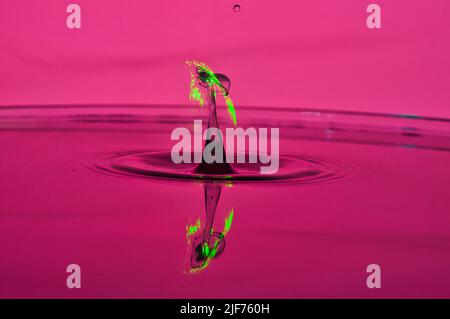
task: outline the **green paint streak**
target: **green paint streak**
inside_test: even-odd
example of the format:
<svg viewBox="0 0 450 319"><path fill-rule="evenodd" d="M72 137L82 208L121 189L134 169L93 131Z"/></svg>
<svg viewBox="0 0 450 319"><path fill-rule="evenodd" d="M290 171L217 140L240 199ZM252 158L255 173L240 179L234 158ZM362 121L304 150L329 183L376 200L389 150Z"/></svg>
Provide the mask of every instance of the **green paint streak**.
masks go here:
<svg viewBox="0 0 450 319"><path fill-rule="evenodd" d="M228 112L236 128L237 124L236 113L232 100L227 96L224 97L224 98L228 108Z"/></svg>

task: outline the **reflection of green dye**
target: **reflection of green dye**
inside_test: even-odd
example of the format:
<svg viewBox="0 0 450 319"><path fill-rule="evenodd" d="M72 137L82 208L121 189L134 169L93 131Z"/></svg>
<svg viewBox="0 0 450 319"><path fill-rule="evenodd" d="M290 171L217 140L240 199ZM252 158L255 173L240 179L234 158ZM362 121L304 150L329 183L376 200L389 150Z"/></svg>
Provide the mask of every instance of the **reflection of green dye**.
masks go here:
<svg viewBox="0 0 450 319"><path fill-rule="evenodd" d="M187 64L192 67L191 76L190 88L190 92L189 97L191 101L198 101L201 107L204 105L205 98L204 94L201 89L198 85L198 79L205 83L210 87L214 87L214 97L218 88L224 97L225 102L227 106L227 110L235 126L237 125L236 113L234 105L230 97L228 91L222 84L218 79L214 72L205 63L194 61L186 61Z"/></svg>
<svg viewBox="0 0 450 319"><path fill-rule="evenodd" d="M213 249L211 251L209 256L210 258L211 259L215 257L217 253L218 246L220 241L218 240L216 240L214 244Z"/></svg>
<svg viewBox="0 0 450 319"><path fill-rule="evenodd" d="M203 256L204 254L205 259L200 267L196 269L191 269L191 272L195 272L201 270L202 270L209 266L211 261L217 254L218 249L220 242L218 238L217 241L216 239L212 248L209 247L208 243L203 243L202 250Z"/></svg>
<svg viewBox="0 0 450 319"><path fill-rule="evenodd" d="M234 215L234 211L233 208L226 219L225 217L225 224L223 233L224 237L228 232L230 230Z"/></svg>
<svg viewBox="0 0 450 319"><path fill-rule="evenodd" d="M202 250L203 255L205 256L209 256L210 250L209 245L207 243L203 243Z"/></svg>
<svg viewBox="0 0 450 319"><path fill-rule="evenodd" d="M201 252L204 258L204 259L200 267L190 269L191 274L192 273L200 271L208 267L210 263L217 255L220 242L225 239L226 234L228 233L231 227L234 215L234 209L231 210L225 220L224 228L222 232L219 236L218 240L217 238L211 248L208 242L203 242L201 248ZM191 237L200 232L201 223L199 218L195 224L191 225L188 224L186 228L187 236L189 246L191 243ZM213 232L211 229L211 235Z"/></svg>
<svg viewBox="0 0 450 319"><path fill-rule="evenodd" d="M188 237L193 235L199 231L201 226L201 223L199 218L196 223L197 224L191 225L187 225L186 229Z"/></svg>

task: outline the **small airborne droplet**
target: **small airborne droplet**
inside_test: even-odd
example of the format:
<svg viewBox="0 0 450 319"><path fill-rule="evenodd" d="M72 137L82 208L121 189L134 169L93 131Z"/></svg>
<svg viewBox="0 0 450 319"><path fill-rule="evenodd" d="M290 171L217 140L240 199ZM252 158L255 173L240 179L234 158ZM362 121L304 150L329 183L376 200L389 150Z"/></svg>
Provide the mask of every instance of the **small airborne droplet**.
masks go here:
<svg viewBox="0 0 450 319"><path fill-rule="evenodd" d="M242 7L238 4L235 4L233 7L233 11L236 12L240 12L241 8Z"/></svg>

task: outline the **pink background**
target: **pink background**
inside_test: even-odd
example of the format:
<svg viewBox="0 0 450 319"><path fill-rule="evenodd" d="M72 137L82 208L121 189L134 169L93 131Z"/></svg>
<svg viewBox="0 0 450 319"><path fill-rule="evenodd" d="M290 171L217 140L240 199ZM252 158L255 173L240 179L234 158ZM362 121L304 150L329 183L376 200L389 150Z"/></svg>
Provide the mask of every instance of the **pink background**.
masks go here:
<svg viewBox="0 0 450 319"><path fill-rule="evenodd" d="M182 272L186 256L185 223L201 216L204 208L203 187L197 183L175 183L113 177L87 172L83 159L94 154L156 148L169 149L170 122L160 135L144 131L122 131L115 121L104 128L103 123L75 122L79 117L67 117L81 130L53 130L28 123L30 130L7 127L1 132L0 187L0 297L180 297L239 298L250 297L361 297L365 298L416 297L450 297L449 174L449 153L417 149L408 144L395 148L299 139L283 140L282 149L353 164L360 169L346 181L301 187L273 185L258 187L239 184L222 192L218 216L233 206L236 214L224 254L208 270L193 277ZM189 76L185 61L192 58L208 63L215 71L227 74L233 83L231 93L238 110L241 105L349 110L450 117L448 82L450 78L450 1L373 0L382 6L382 30L369 30L366 26L366 6L373 1L345 0L240 1L241 12L233 12L234 1L77 0L82 9L82 30L71 30L66 27L68 1L59 0L0 1L0 106L17 105L100 103L187 104ZM372 262L383 266L383 290L369 290L365 285L365 267ZM82 264L82 290L67 290L65 268L68 263ZM129 129L140 125L131 121L123 126ZM95 135L88 124L97 125Z"/></svg>
<svg viewBox="0 0 450 319"><path fill-rule="evenodd" d="M207 62L212 68L229 76L233 82L232 94L237 105L277 106L340 109L450 117L448 82L450 78L450 2L446 0L420 1L414 0L374 1L382 6L382 30L369 30L366 26L366 8L372 1L349 0L293 1L231 1L227 0L215 1L77 0L82 9L82 30L71 30L66 27L66 8L70 1L52 0L0 1L0 105L53 103L137 103L186 104L188 74L183 62L189 58ZM238 2L242 6L239 13L233 12L233 5Z"/></svg>

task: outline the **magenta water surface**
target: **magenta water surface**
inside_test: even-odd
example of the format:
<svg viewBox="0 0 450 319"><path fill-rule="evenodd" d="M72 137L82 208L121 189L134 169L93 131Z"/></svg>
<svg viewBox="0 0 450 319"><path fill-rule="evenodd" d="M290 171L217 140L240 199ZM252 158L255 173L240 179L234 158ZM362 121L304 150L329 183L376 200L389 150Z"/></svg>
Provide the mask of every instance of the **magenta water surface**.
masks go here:
<svg viewBox="0 0 450 319"><path fill-rule="evenodd" d="M450 242L448 200L450 122L444 119L361 113L278 108L240 107L240 126L280 126L280 171L268 180L237 178L231 180L201 179L188 173L191 167L176 168L168 158L171 145L170 132L174 126L189 126L194 118L205 118L206 113L184 106L130 105L78 105L60 107L56 106L17 106L2 109L0 117L2 159L0 189L2 193L0 233L2 252L0 295L6 297L187 297L230 298L253 297L450 297L450 279L445 275L450 265ZM64 274L59 270L74 262L82 264L85 286L74 294L64 286ZM197 237L211 232L213 236L206 238L213 249L217 238L216 254L202 271L189 271L196 262L200 267L206 259L198 254ZM372 262L382 265L384 287L374 293L365 286L365 267ZM201 226L197 236L188 240L186 225L195 225L199 219ZM214 217L205 213L205 197L209 193L214 200ZM253 176L252 167L242 165L242 175ZM226 228L232 211L232 223Z"/></svg>

